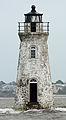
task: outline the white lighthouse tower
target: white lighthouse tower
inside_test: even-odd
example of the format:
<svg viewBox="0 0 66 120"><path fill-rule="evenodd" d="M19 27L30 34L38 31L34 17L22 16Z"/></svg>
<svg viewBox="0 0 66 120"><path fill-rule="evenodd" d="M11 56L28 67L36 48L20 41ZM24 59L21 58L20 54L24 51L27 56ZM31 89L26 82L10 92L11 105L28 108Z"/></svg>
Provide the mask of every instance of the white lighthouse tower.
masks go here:
<svg viewBox="0 0 66 120"><path fill-rule="evenodd" d="M50 74L49 64L48 51L48 47L47 42L49 34L49 22L42 22L42 15L44 15L37 12L36 11L35 7L36 6L32 5L31 10L31 12L24 14L25 16L25 22L19 22L19 29L18 33L20 40L19 57L17 71L16 89L15 104L16 107L18 108L22 107L23 109L24 107L25 106L30 109L31 108L49 108L53 105L52 90L52 84Z"/></svg>

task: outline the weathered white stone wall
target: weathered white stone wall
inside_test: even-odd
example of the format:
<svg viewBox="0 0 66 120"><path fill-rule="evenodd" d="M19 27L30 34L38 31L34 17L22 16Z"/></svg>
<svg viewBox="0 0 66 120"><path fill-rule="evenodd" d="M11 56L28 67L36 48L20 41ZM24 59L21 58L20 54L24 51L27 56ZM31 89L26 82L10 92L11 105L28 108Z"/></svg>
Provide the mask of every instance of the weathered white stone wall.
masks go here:
<svg viewBox="0 0 66 120"><path fill-rule="evenodd" d="M21 42L20 45L19 58L17 72L17 82L16 80L17 85L16 96L16 101L15 101L18 106L23 104L26 103L26 105L29 101L30 103L30 80L35 79L37 82L37 99L40 105L45 108L48 107L52 106L53 105L52 90L52 85L50 75L49 63L48 52L48 46L47 44L48 34L30 34L26 35L28 34L22 34L24 35L20 35ZM30 49L32 45L33 47L33 44L36 48L36 58L31 58L30 55Z"/></svg>

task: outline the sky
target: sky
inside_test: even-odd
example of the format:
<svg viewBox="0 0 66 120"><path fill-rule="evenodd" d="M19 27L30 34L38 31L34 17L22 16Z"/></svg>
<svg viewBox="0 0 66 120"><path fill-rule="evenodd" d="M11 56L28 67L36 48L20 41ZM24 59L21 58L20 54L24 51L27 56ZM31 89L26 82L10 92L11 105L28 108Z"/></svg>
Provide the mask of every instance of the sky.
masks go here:
<svg viewBox="0 0 66 120"><path fill-rule="evenodd" d="M31 11L31 5L36 5L36 8L37 12L42 13L43 13L43 22L50 22L50 32L48 40L48 49L49 59L51 75L51 79L54 83L55 82L58 80L64 80L62 81L66 82L66 0L0 0L0 80L6 82L16 81L17 72L17 68L19 52L19 47L20 41L18 35L18 22L20 21L24 22L24 14Z"/></svg>

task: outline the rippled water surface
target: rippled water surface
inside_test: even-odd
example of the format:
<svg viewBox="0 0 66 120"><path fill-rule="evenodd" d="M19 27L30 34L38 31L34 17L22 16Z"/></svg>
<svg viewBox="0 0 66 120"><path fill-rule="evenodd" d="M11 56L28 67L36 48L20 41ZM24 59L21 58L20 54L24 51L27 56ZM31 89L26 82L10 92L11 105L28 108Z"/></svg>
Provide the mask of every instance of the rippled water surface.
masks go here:
<svg viewBox="0 0 66 120"><path fill-rule="evenodd" d="M62 96L58 95L55 95L54 98L54 109L50 111L44 110L33 110L21 112L19 111L20 112L16 112L11 109L14 103L14 98L0 98L0 120L66 120L66 95L60 95Z"/></svg>

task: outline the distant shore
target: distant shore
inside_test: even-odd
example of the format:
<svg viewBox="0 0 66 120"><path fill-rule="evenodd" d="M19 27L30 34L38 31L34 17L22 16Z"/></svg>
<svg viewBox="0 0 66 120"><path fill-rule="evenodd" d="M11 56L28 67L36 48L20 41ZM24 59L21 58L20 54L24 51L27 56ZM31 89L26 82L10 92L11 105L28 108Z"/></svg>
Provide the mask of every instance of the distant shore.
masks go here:
<svg viewBox="0 0 66 120"><path fill-rule="evenodd" d="M10 97L14 97L15 96L16 86L16 82L15 81L9 82L11 83L6 83L2 81L0 81L0 97L5 97L3 98ZM63 96L61 95L66 95L66 83L62 82L64 81L59 80L57 81L55 82L57 83L52 83L53 94L56 95L60 95Z"/></svg>

